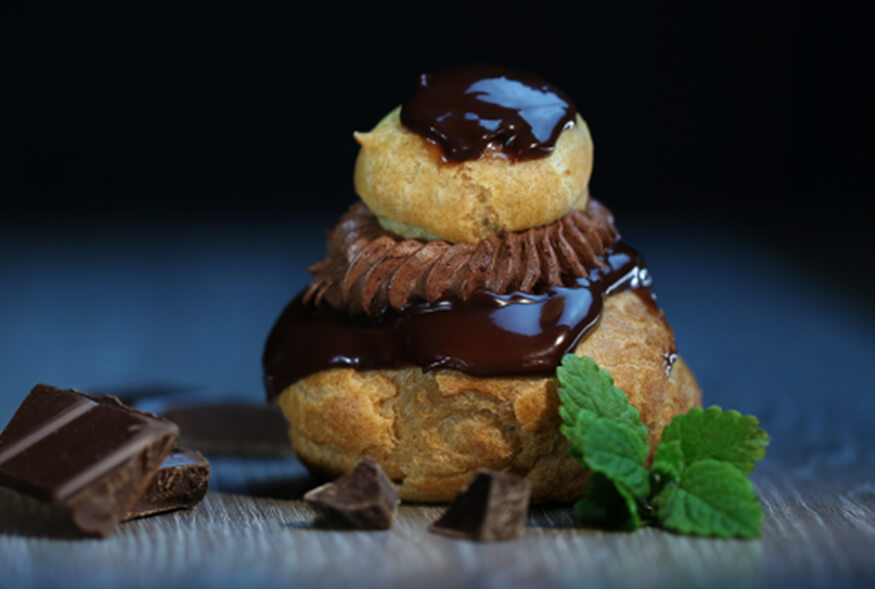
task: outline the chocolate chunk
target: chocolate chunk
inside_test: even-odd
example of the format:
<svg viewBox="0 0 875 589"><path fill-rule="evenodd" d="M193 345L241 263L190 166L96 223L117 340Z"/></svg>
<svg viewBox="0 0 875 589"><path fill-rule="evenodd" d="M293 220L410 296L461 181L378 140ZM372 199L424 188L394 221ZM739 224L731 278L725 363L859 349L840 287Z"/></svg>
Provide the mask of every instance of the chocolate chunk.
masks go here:
<svg viewBox="0 0 875 589"><path fill-rule="evenodd" d="M377 462L370 458L364 458L357 465L354 470L331 482L316 488L305 494L304 499L316 512L317 523L364 529L388 529L392 525L400 500L398 493Z"/></svg>
<svg viewBox="0 0 875 589"><path fill-rule="evenodd" d="M454 537L482 541L497 541L517 538L522 534L527 520L530 494L530 486L527 480L514 475L496 472L485 469L478 469L471 483L457 495L444 514L430 527L430 531Z"/></svg>
<svg viewBox="0 0 875 589"><path fill-rule="evenodd" d="M64 390L38 383L31 391L0 435L0 483L66 511L77 528L85 533L105 537L113 532L117 523L126 516L174 445L179 433L176 425L155 415L131 409L112 396L96 398L72 389Z"/></svg>
<svg viewBox="0 0 875 589"><path fill-rule="evenodd" d="M263 404L223 403L219 404L174 407L162 412L164 417L177 424L181 433L179 445L196 448L208 455L255 456L289 456L293 454L287 433L288 424L277 407Z"/></svg>
<svg viewBox="0 0 875 589"><path fill-rule="evenodd" d="M124 519L127 520L195 506L205 497L209 485L210 464L200 452L176 447L165 460L142 495Z"/></svg>

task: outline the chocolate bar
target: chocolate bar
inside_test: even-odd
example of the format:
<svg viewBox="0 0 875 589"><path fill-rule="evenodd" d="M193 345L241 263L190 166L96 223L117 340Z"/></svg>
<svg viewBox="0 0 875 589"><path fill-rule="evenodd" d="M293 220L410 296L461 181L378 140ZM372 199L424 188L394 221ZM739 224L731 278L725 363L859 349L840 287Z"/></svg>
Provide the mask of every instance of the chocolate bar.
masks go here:
<svg viewBox="0 0 875 589"><path fill-rule="evenodd" d="M124 519L128 520L194 506L204 498L209 487L210 464L199 451L180 448L174 448L170 455L166 458L148 486Z"/></svg>
<svg viewBox="0 0 875 589"><path fill-rule="evenodd" d="M530 494L530 486L527 480L511 474L494 472L486 469L479 469L470 484L457 495L444 514L430 527L430 531L454 537L480 541L497 541L517 538L522 534L527 520Z"/></svg>
<svg viewBox="0 0 875 589"><path fill-rule="evenodd" d="M154 415L129 408L112 396L97 398L72 389L64 390L38 383L31 391L0 435L0 484L65 510L76 527L84 533L105 537L113 532L118 522L124 519L149 484L162 462L173 447L179 433L177 425Z"/></svg>
<svg viewBox="0 0 875 589"><path fill-rule="evenodd" d="M388 529L394 520L400 500L398 493L377 462L371 458L363 458L353 470L334 481L313 489L304 495L304 500L315 510L317 523L324 525L333 525L363 529Z"/></svg>

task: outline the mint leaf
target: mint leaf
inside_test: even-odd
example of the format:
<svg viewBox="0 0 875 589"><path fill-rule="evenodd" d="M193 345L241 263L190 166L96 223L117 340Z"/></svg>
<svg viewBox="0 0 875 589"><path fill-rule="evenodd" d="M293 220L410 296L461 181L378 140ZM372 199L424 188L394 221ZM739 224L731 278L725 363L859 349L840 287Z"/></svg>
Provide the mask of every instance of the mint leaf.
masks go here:
<svg viewBox="0 0 875 589"><path fill-rule="evenodd" d="M762 511L752 484L733 463L704 458L690 464L683 472L679 484L667 486L654 500L661 526L680 533L723 537L758 537L761 533Z"/></svg>
<svg viewBox="0 0 875 589"><path fill-rule="evenodd" d="M623 515L616 515L614 519L618 522L618 527L621 529L633 530L645 524L640 514L642 504L637 501L635 496L620 483L615 482L614 485L616 491L622 498L625 503L625 510L621 512Z"/></svg>
<svg viewBox="0 0 875 589"><path fill-rule="evenodd" d="M585 409L581 409L574 430L574 438L573 445L582 453L584 465L592 471L601 473L624 490L629 492L633 498L644 501L648 496L650 490L649 481L649 471L644 467L649 448L633 429L622 423L618 423L603 417L599 417Z"/></svg>
<svg viewBox="0 0 875 589"><path fill-rule="evenodd" d="M682 447L680 440L674 440L668 441L662 440L654 455L653 461L651 469L656 478L658 478L660 484L679 481L684 467L684 459Z"/></svg>
<svg viewBox="0 0 875 589"><path fill-rule="evenodd" d="M710 458L729 463L745 474L752 472L756 462L765 456L765 449L769 442L769 435L759 426L757 418L750 416L743 416L737 411L722 411L721 407L714 406L704 411L700 408L693 408L684 414L675 416L671 423L663 429L661 446L668 443L679 442L684 463L689 465L697 461Z"/></svg>
<svg viewBox="0 0 875 589"><path fill-rule="evenodd" d="M584 499L575 506L576 513L585 522L633 530L643 524L638 510L650 495L650 475L644 465L649 450L646 427L641 423L637 410L630 405L624 393L613 385L613 379L607 371L601 370L591 358L566 355L557 371L560 384L560 414L563 420L560 430L569 442L569 452L591 473Z"/></svg>
<svg viewBox="0 0 875 589"><path fill-rule="evenodd" d="M696 408L675 417L662 433L662 440L653 457L652 471L646 470L645 463L649 451L647 429L623 392L614 386L612 376L589 358L566 355L558 369L561 431L568 441L569 451L590 473L584 498L575 505L575 514L586 523L611 528L634 529L655 518L666 529L681 533L726 537L754 537L760 535L763 513L752 484L744 475L754 469L756 462L764 457L769 438L755 418L715 407L704 410Z"/></svg>
<svg viewBox="0 0 875 589"><path fill-rule="evenodd" d="M603 474L594 472L590 476L587 482L587 491L584 499L575 504L574 509L577 516L584 524L614 529L635 530L643 524L638 512L638 506L634 498L622 494L614 483Z"/></svg>
<svg viewBox="0 0 875 589"><path fill-rule="evenodd" d="M637 409L630 405L624 392L614 386L612 377L608 371L600 369L595 361L588 357L578 357L572 354L566 354L557 370L557 374L560 385L558 393L562 404L559 411L564 423L571 426L576 422L579 411L584 408L596 415L628 426L646 443L648 433L647 428L641 422Z"/></svg>

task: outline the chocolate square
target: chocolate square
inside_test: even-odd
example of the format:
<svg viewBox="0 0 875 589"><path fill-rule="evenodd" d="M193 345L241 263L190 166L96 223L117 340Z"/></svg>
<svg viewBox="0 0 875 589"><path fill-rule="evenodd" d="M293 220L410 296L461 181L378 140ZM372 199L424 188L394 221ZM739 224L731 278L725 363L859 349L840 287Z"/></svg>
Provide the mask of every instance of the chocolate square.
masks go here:
<svg viewBox="0 0 875 589"><path fill-rule="evenodd" d="M146 488L179 435L176 425L155 415L131 409L112 396L96 398L72 389L64 390L38 383L31 391L0 435L0 483L66 511L77 528L85 533L105 537L113 532L117 523L125 517Z"/></svg>
<svg viewBox="0 0 875 589"><path fill-rule="evenodd" d="M479 469L469 485L459 493L442 516L430 527L430 531L454 537L480 541L499 541L517 538L522 534L527 521L530 492L530 486L527 480L511 474Z"/></svg>
<svg viewBox="0 0 875 589"><path fill-rule="evenodd" d="M198 451L175 447L164 461L146 489L124 519L128 520L195 506L205 497L209 486L210 465L206 458Z"/></svg>
<svg viewBox="0 0 875 589"><path fill-rule="evenodd" d="M304 499L315 510L317 523L362 529L388 529L392 524L397 513L400 498L395 488L376 461L371 458L364 458L357 465L354 470L329 483L316 488L305 494Z"/></svg>

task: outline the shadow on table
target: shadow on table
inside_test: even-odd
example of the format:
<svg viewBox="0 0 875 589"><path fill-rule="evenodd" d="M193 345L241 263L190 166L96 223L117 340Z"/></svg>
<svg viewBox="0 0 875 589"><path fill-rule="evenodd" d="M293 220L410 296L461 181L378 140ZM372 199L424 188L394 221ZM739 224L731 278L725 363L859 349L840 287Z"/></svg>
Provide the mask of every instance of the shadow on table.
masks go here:
<svg viewBox="0 0 875 589"><path fill-rule="evenodd" d="M208 456L211 464L211 475L210 490L214 491L244 495L252 497L285 500L302 500L305 493L323 482L310 474L297 458L252 458L217 456Z"/></svg>
<svg viewBox="0 0 875 589"><path fill-rule="evenodd" d="M369 534L381 533L389 533L389 530L374 530L357 528L351 525L347 525L340 522L322 521L311 518L306 520L283 522L282 527L289 529L296 529L327 532L341 532L358 533L365 532Z"/></svg>
<svg viewBox="0 0 875 589"><path fill-rule="evenodd" d="M262 482L257 482L247 485L246 490L247 494L254 497L288 500L302 500L305 493L315 487L322 483L321 481L313 478L309 475L301 475L303 476L286 479Z"/></svg>
<svg viewBox="0 0 875 589"><path fill-rule="evenodd" d="M579 529L584 527L574 514L573 508L571 504L538 504L530 506L527 528L541 528L554 530L561 529Z"/></svg>
<svg viewBox="0 0 875 589"><path fill-rule="evenodd" d="M69 540L85 540L94 539L76 528L72 522L70 513L64 509L52 506L29 497L10 489L0 488L0 534L20 536L24 537Z"/></svg>

